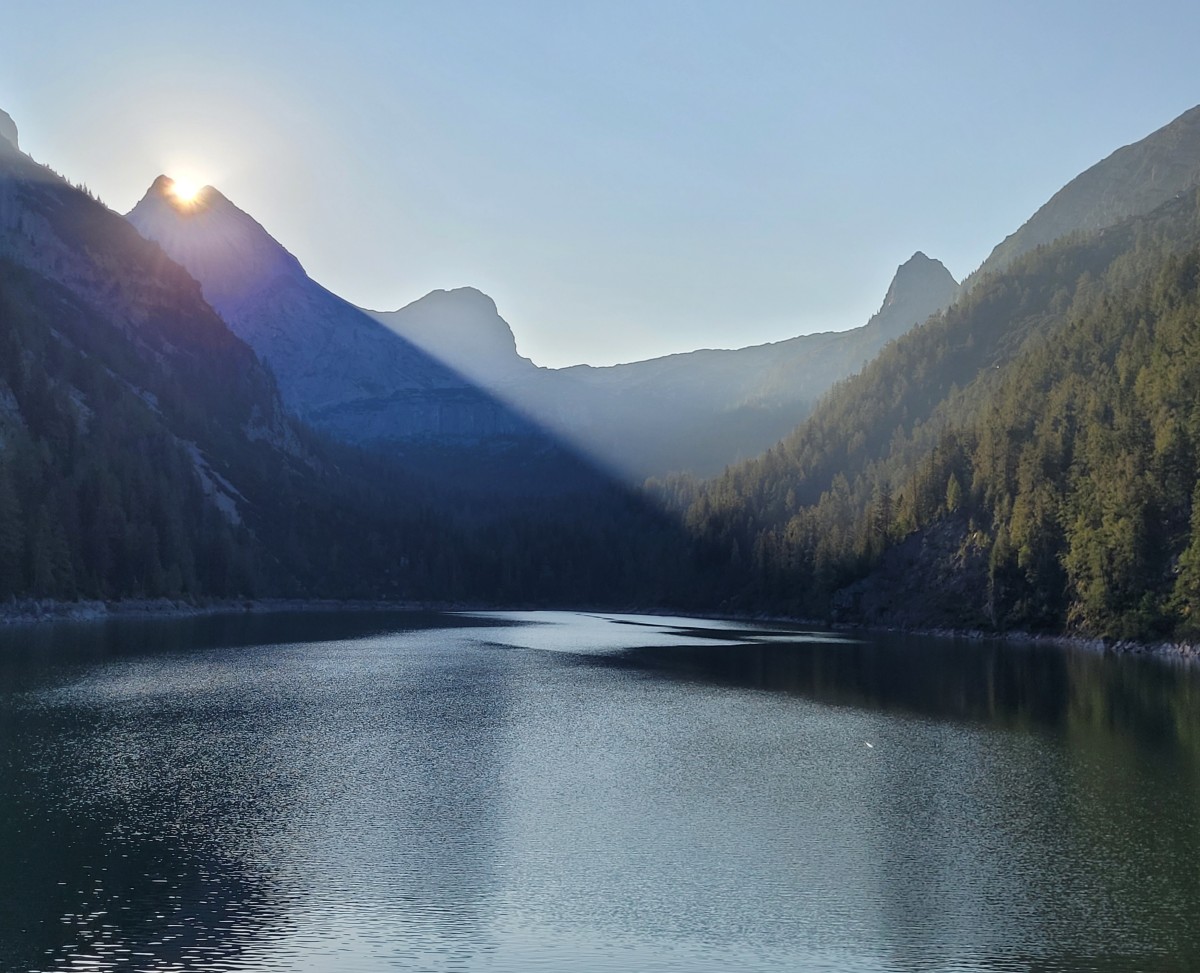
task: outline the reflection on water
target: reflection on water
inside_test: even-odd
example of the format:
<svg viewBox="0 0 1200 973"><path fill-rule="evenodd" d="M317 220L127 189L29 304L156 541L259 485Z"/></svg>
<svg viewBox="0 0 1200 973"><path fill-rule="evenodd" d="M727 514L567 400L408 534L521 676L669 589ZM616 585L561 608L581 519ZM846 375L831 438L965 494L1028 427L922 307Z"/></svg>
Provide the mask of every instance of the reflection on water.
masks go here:
<svg viewBox="0 0 1200 973"><path fill-rule="evenodd" d="M315 970L1188 970L1200 962L1200 676L1195 669L1037 647L896 638L867 639L700 620L552 613L246 616L42 627L0 634L0 970Z"/></svg>

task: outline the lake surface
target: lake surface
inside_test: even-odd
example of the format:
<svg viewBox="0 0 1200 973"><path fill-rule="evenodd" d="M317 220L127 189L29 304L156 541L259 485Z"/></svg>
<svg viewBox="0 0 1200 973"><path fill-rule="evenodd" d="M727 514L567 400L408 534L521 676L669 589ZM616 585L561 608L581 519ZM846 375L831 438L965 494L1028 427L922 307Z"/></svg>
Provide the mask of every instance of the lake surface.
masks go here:
<svg viewBox="0 0 1200 973"><path fill-rule="evenodd" d="M319 614L129 621L0 630L0 970L279 971L934 971L1200 970L1200 675L1195 668L1040 647L918 639L875 639L688 619L517 612L462 615Z"/></svg>

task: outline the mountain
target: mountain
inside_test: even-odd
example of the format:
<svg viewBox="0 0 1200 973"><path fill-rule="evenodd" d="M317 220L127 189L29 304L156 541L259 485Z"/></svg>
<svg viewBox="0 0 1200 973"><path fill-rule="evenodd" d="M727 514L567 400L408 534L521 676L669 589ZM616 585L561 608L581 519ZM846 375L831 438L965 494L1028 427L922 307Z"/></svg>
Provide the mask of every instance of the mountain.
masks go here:
<svg viewBox="0 0 1200 973"><path fill-rule="evenodd" d="M1020 256L1071 233L1096 231L1135 215L1146 214L1173 197L1200 185L1200 106L1196 106L1139 142L1120 148L1067 183L1024 224L995 248L971 279L1007 268Z"/></svg>
<svg viewBox="0 0 1200 973"><path fill-rule="evenodd" d="M836 388L795 432L760 458L733 468L709 485L677 484L663 495L682 510L704 560L729 572L717 589L734 605L885 625L1003 630L1016 628L1117 637L1192 637L1200 628L1200 430L1195 391L1200 385L1200 358L1192 338L1200 306L1200 190L1174 197L1149 214L1039 248L984 279L944 314L897 340L856 376Z"/></svg>
<svg viewBox="0 0 1200 973"><path fill-rule="evenodd" d="M731 350L702 350L609 367L577 366L566 371L588 385L613 389L624 395L654 394L666 402L698 404L706 411L719 413L747 406L778 406L812 403L836 381L857 370L885 344L949 305L958 294L958 284L944 266L919 251L897 269L880 309L864 326L846 331L805 335L777 342Z"/></svg>
<svg viewBox="0 0 1200 973"><path fill-rule="evenodd" d="M298 261L257 222L213 187L205 187L193 201L176 199L172 180L160 175L126 218L145 238L153 240L200 282L205 299L273 371L288 409L309 424L345 442L386 444L406 440L432 440L442 443L481 443L500 437L534 435L536 431L517 413L481 390L468 379L310 279Z"/></svg>
<svg viewBox="0 0 1200 973"><path fill-rule="evenodd" d="M205 302L196 281L109 209L20 152L12 140L0 140L0 504L0 596L27 593L75 597L235 595L287 583L264 557L260 541L279 527L269 507L301 478L320 475L301 432L287 418L271 375Z"/></svg>
<svg viewBox="0 0 1200 973"><path fill-rule="evenodd" d="M679 481L660 486L660 496L683 513L704 560L729 572L717 589L732 604L890 626L1067 631L1111 637L1194 638L1200 631L1200 430L1193 418L1200 368L1189 339L1200 303L1200 111L1197 107L1133 146L1125 146L1072 181L995 250L946 312L891 344L859 374L833 389L807 421L756 460L734 466L710 485Z"/></svg>
<svg viewBox="0 0 1200 973"><path fill-rule="evenodd" d="M709 476L734 461L758 454L792 429L830 386L858 369L891 340L950 304L958 294L958 284L942 264L918 252L898 268L881 308L865 326L842 332L828 332L734 350L703 350L610 367L576 366L558 369L539 368L518 354L512 332L490 299L472 288L435 292L395 312L370 312L374 317L434 357L477 382L612 469L633 480L683 470Z"/></svg>
<svg viewBox="0 0 1200 973"><path fill-rule="evenodd" d="M483 387L494 389L530 379L538 367L518 353L514 334L506 321L500 316L493 300L475 288L463 287L452 290L436 290L398 310L388 312L368 311L369 315L435 359Z"/></svg>
<svg viewBox="0 0 1200 973"><path fill-rule="evenodd" d="M574 366L561 374L588 390L589 395L612 402L609 409L590 409L575 420L575 435L606 454L620 455L638 474L651 475L680 470L711 476L730 463L759 454L796 426L833 384L858 370L888 342L950 304L959 292L957 283L941 263L918 253L898 268L882 307L864 326L846 331L820 333L734 350L703 350L610 367Z"/></svg>
<svg viewBox="0 0 1200 973"><path fill-rule="evenodd" d="M544 369L519 355L513 333L489 297L472 288L433 292L396 312L363 312L310 280L297 260L258 223L211 186L187 203L175 198L170 178L158 178L127 218L145 236L156 241L200 282L206 299L276 374L285 403L296 416L344 442L387 447L416 443L489 448L517 439L525 443L562 441L632 482L680 469L707 474L763 450L793 427L832 383L856 370L888 341L953 301L959 287L943 265L918 253L899 268L882 307L866 326L849 332L812 335L738 351L704 351L608 368Z"/></svg>

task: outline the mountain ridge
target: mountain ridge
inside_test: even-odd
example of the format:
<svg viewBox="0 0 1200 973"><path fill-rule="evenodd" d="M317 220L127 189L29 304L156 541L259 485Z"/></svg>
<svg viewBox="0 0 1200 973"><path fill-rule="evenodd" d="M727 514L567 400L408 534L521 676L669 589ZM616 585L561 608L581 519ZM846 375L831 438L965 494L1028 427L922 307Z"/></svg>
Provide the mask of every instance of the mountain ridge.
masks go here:
<svg viewBox="0 0 1200 973"><path fill-rule="evenodd" d="M1119 148L1069 181L1033 214L1021 227L998 244L977 271L965 283L969 286L987 273L1003 270L1023 254L1073 232L1097 230L1133 216L1148 213L1177 194L1200 185L1200 105L1196 105L1141 139Z"/></svg>
<svg viewBox="0 0 1200 973"><path fill-rule="evenodd" d="M793 427L832 383L854 372L883 345L954 301L960 288L945 266L919 251L897 268L880 308L866 324L853 329L815 333L736 349L699 349L621 365L543 368L518 355L511 326L500 316L493 301L474 288L437 291L397 311L368 313L441 360L634 480L684 469L701 474L716 473L729 463L764 450ZM427 305L442 305L441 316L420 314Z"/></svg>
<svg viewBox="0 0 1200 973"><path fill-rule="evenodd" d="M489 436L530 435L526 420L480 391L454 369L438 361L395 332L309 278L301 264L256 221L215 189L206 186L193 203L170 198L171 179L160 176L126 218L140 234L158 243L199 281L206 297L235 332L246 341L274 372L291 412L337 438L352 443L385 442L424 437L475 443Z"/></svg>

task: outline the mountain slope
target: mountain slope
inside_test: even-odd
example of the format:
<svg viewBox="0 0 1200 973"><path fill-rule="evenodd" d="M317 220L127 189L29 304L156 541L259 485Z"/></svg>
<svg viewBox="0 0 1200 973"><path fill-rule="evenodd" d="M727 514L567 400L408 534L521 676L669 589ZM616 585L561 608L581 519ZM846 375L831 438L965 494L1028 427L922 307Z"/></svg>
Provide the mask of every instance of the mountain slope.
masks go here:
<svg viewBox="0 0 1200 973"><path fill-rule="evenodd" d="M1133 355L1157 355L1158 368L1169 368L1172 357L1153 350L1156 337L1138 323L1172 308L1168 300L1145 300L1145 281L1160 278L1160 290L1187 290L1186 276L1172 278L1174 259L1200 245L1200 195L1172 199L1153 213L1080 239L1070 238L1022 257L1007 272L987 278L948 311L896 342L857 376L838 387L794 434L759 460L737 467L695 494L679 494L699 547L711 563L725 564L745 603L824 613L838 605L844 617L925 625L1026 625L1059 630L1069 625L1094 633L1141 632L1124 607L1103 612L1088 607L1082 564L1101 565L1116 553L1102 538L1071 569L1063 524L1091 516L1086 499L1058 507L1047 498L1046 484L1060 484L1072 461L1065 443L1082 425L1094 452L1151 480L1156 468L1131 447L1139 435L1150 435L1141 448L1167 449L1182 479L1157 513L1144 515L1176 524L1170 549L1179 555L1179 525L1188 523L1197 473L1189 438L1180 436L1180 409L1194 409L1185 396L1137 434L1105 438L1104 431L1121 411L1121 388L1137 378ZM1070 406L1068 389L1088 389L1097 367L1096 345L1131 348L1108 359L1120 378L1112 389ZM1046 393L1050 377L1027 381L1045 360L1073 360L1062 391ZM1097 461L1108 473L1091 483L1118 484L1126 479ZM858 581L880 565L875 581Z"/></svg>
<svg viewBox="0 0 1200 973"><path fill-rule="evenodd" d="M20 153L7 140L0 144L0 386L0 533L5 573L0 593L50 593L62 596L237 594L282 581L262 559L255 532L266 529L261 504L272 489L285 489L289 478L308 468L309 458L296 429L287 420L271 376L204 301L194 280L115 214Z"/></svg>
<svg viewBox="0 0 1200 973"><path fill-rule="evenodd" d="M539 368L518 355L512 332L489 298L470 288L435 292L397 311L369 313L434 357L476 381L600 461L635 480L680 469L707 476L738 460L758 454L792 429L834 382L857 370L887 343L951 303L959 287L942 263L918 253L898 268L881 308L865 326L848 331L806 335L775 343L732 350L703 350L610 367Z"/></svg>
<svg viewBox="0 0 1200 973"><path fill-rule="evenodd" d="M344 441L354 443L383 443L415 438L478 443L499 436L528 435L533 432L523 418L426 353L310 279L297 260L250 217L212 187L205 187L193 202L182 202L173 196L171 180L161 175L126 218L144 237L154 240L200 282L205 297L234 331L252 347L275 374L288 409L308 423Z"/></svg>
<svg viewBox="0 0 1200 973"><path fill-rule="evenodd" d="M1073 179L1040 208L1029 220L997 246L972 278L1006 269L1015 259L1037 247L1074 232L1089 232L1113 225L1129 217L1148 213L1174 196L1200 185L1200 106L1196 106L1140 141L1121 148Z"/></svg>

